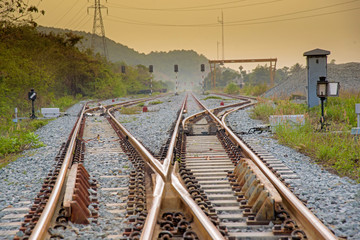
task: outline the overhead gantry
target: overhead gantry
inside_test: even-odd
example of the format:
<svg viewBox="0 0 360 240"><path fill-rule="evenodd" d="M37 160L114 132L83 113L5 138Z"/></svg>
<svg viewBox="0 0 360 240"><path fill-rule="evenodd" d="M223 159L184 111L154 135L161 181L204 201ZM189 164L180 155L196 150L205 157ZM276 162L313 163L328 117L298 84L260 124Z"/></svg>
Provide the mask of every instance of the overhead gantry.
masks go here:
<svg viewBox="0 0 360 240"><path fill-rule="evenodd" d="M211 72L212 77L211 75L212 85L214 89L216 85L216 64L220 64L222 65L226 63L245 63L264 62L269 62L270 64L269 68L270 72L270 83L272 87L274 84L274 82L276 67L277 58L266 58L264 59L244 59L224 60L209 60L209 61Z"/></svg>

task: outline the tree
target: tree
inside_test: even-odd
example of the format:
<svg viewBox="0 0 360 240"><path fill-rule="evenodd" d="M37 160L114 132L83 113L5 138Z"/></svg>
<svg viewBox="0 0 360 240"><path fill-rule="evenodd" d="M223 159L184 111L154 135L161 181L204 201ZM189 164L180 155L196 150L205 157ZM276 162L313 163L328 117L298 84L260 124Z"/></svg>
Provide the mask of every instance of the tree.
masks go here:
<svg viewBox="0 0 360 240"><path fill-rule="evenodd" d="M225 87L224 92L230 94L235 94L239 93L240 87L233 82L231 82Z"/></svg>
<svg viewBox="0 0 360 240"><path fill-rule="evenodd" d="M45 14L45 10L39 10L36 6L32 5L29 5L28 2L24 2L23 0L0 0L0 21L2 26L6 25L9 23L28 22L34 23L33 18L32 13L39 13L43 15ZM25 18L27 18L30 17L29 19L25 20Z"/></svg>

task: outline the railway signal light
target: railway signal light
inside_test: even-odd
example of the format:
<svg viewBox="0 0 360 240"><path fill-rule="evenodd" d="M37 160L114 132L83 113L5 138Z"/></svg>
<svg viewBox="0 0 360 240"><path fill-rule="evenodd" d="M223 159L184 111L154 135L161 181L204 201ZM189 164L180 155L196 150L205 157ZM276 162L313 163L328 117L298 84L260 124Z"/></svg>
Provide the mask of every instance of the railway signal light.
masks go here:
<svg viewBox="0 0 360 240"><path fill-rule="evenodd" d="M174 66L174 72L176 72L177 74L178 70L178 65L176 63Z"/></svg>
<svg viewBox="0 0 360 240"><path fill-rule="evenodd" d="M153 71L153 65L149 65L149 72L152 73Z"/></svg>
<svg viewBox="0 0 360 240"><path fill-rule="evenodd" d="M34 102L35 101L37 97L37 93L35 92L33 88L28 92L28 99L32 101L32 115L30 117L31 119L35 119L36 117L35 115Z"/></svg>
<svg viewBox="0 0 360 240"><path fill-rule="evenodd" d="M201 72L204 72L205 70L205 65L203 64L201 64Z"/></svg>

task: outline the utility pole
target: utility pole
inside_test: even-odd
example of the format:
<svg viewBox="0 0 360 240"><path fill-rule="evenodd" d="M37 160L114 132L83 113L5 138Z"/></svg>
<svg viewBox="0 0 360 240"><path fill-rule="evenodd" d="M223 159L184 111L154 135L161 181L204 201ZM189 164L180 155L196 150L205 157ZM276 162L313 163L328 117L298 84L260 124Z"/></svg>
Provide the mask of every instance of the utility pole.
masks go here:
<svg viewBox="0 0 360 240"><path fill-rule="evenodd" d="M221 13L221 21L218 17L218 22L222 24L222 60L224 60L224 23L223 10Z"/></svg>
<svg viewBox="0 0 360 240"><path fill-rule="evenodd" d="M101 37L102 39L104 55L105 59L109 58L108 57L107 45L106 44L105 32L101 11L101 9L106 9L108 14L108 8L103 5L100 4L100 0L94 0L94 5L88 7L88 15L89 13L89 9L92 8L94 9L94 16L93 27L91 43L91 48L95 53L95 36L97 35Z"/></svg>

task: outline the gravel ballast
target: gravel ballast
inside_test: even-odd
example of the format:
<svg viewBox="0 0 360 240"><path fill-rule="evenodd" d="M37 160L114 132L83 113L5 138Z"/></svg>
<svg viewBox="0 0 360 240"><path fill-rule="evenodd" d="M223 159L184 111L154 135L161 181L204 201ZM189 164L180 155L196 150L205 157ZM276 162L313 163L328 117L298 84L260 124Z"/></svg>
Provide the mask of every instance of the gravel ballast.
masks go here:
<svg viewBox="0 0 360 240"><path fill-rule="evenodd" d="M312 162L311 159L290 148L281 145L271 138L271 134L266 133L259 135L245 135L244 139L255 139L267 150L286 165L298 175L300 179L295 179L290 183L294 187L294 191L302 199L307 200L309 208L338 236L346 236L350 239L360 239L360 186L347 178L341 178L328 172ZM46 175L53 165L55 156L62 142L65 142L77 118L76 116L82 107L79 103L67 111L71 116L60 117L37 131L41 139L47 146L41 148L24 152L24 156L0 170L0 182L1 186L0 201L0 219L4 216L3 209L10 205L15 206L22 201L31 201L30 206L41 186ZM152 152L157 153L170 135L169 129L177 117L177 113L185 96L183 93L178 96L172 95L158 99L164 103L153 105L148 105L148 112L132 115L124 115L116 113L117 119ZM228 118L231 127L237 132L244 132L255 126L263 124L262 122L250 119L247 110L234 112ZM202 102L209 108L219 107L222 100L216 99L210 99ZM194 102L189 101L187 117L199 111ZM238 100L224 101L226 105L240 101ZM205 96L197 96L201 101ZM113 102L110 100L105 103Z"/></svg>
<svg viewBox="0 0 360 240"><path fill-rule="evenodd" d="M136 138L148 149L153 153L158 154L160 149L162 145L166 143L167 138L170 136L170 132L172 124L176 121L178 115L177 115L185 96L184 93L176 96L171 95L147 102L145 102L145 106L147 106L148 110L147 112L142 112L138 114L122 114L117 111L114 115L119 122ZM161 101L162 103L154 105L149 104L155 101Z"/></svg>
<svg viewBox="0 0 360 240"><path fill-rule="evenodd" d="M264 133L262 134L243 135L243 140L256 140L265 149L297 174L300 178L291 180L291 186L294 187L294 192L299 198L307 201L307 205L319 219L339 237L347 236L350 239L360 239L360 185L346 177L340 177L325 170L320 166L316 164L308 157L288 147L278 144L276 140L272 138L272 133ZM243 110L234 112L228 116L227 120L229 124L235 132L247 132L250 128L264 124L260 121L249 118L249 110Z"/></svg>
<svg viewBox="0 0 360 240"><path fill-rule="evenodd" d="M18 221L18 219L9 219L7 220L1 219L10 212L2 211L6 208L19 207L29 207L31 206L36 195L39 191L47 174L53 167L55 157L64 141L65 143L78 117L78 114L83 106L83 102L75 105L67 110L68 116L63 116L51 121L45 126L37 130L34 134L39 135L39 140L43 142L46 146L36 149L24 151L17 160L0 169L0 184L1 188L0 193L0 222ZM7 227L5 230L9 230ZM13 237L9 237L11 240Z"/></svg>

